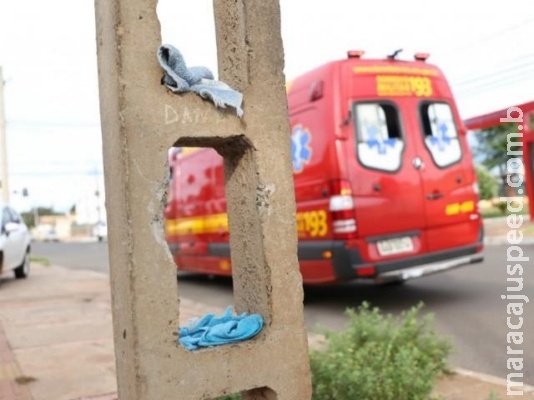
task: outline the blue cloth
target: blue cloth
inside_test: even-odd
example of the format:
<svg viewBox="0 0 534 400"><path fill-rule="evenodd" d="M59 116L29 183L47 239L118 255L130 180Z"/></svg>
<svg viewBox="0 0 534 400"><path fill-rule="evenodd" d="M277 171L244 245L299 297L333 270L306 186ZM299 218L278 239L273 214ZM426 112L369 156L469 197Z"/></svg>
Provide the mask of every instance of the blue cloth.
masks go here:
<svg viewBox="0 0 534 400"><path fill-rule="evenodd" d="M199 319L191 321L188 327L181 327L179 330L179 342L189 350L196 350L200 348L227 344L246 340L252 338L260 332L263 326L263 317L258 314L252 314L248 315L244 313L240 315L232 315L232 307L228 307L222 316L218 317L211 313L208 314Z"/></svg>
<svg viewBox="0 0 534 400"><path fill-rule="evenodd" d="M240 118L244 114L241 106L243 97L241 93L233 89L224 83L215 80L211 71L205 67L194 67L188 68L180 51L171 45L162 45L158 48L157 57L160 64L164 72L161 83L166 85L169 89L176 93L181 93L190 91L198 94L204 98L211 100L217 107L224 108L228 106L233 107Z"/></svg>

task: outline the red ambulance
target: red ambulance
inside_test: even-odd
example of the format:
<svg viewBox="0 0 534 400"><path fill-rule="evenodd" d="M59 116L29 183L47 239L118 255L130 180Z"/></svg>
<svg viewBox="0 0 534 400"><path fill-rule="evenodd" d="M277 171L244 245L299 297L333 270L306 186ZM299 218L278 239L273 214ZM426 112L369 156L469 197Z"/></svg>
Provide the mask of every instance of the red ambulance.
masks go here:
<svg viewBox="0 0 534 400"><path fill-rule="evenodd" d="M447 81L438 68L426 62L427 55L416 54L414 62L397 60L394 56L383 59L364 59L360 51L350 51L346 59L328 63L289 82L287 86L292 145L292 157L297 205L298 255L303 281L307 284L333 283L357 279L371 279L380 283L397 282L482 261L483 225L477 208L478 187L464 127ZM170 162L172 177L166 215L166 234L170 249L180 270L230 276L231 266L222 158L212 149L175 148L171 150Z"/></svg>

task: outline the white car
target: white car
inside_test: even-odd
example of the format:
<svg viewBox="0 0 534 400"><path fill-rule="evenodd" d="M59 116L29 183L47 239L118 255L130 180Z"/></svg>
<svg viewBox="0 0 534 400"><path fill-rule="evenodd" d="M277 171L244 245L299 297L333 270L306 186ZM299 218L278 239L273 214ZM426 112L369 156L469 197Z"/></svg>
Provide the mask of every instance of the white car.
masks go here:
<svg viewBox="0 0 534 400"><path fill-rule="evenodd" d="M9 206L4 205L0 205L2 214L0 238L0 258L1 272L14 271L15 277L19 279L25 278L29 275L30 265L30 250L31 236L27 227L18 213Z"/></svg>

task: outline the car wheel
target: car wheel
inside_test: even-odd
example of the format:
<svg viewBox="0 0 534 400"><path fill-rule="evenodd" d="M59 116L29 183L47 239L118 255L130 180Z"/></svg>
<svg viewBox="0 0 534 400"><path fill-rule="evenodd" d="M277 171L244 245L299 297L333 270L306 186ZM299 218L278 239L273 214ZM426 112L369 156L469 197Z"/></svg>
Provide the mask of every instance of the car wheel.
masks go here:
<svg viewBox="0 0 534 400"><path fill-rule="evenodd" d="M17 279L21 279L25 278L29 275L30 269L30 254L29 249L28 249L25 254L23 261L22 261L21 265L14 269L14 274Z"/></svg>

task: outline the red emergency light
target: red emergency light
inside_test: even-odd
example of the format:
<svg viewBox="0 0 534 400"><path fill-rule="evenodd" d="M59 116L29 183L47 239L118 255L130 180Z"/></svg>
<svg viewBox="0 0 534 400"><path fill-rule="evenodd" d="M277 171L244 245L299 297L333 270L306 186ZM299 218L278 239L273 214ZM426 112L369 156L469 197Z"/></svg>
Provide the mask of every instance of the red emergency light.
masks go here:
<svg viewBox="0 0 534 400"><path fill-rule="evenodd" d="M349 50L347 53L347 57L350 58L361 58L365 53L365 51L361 50Z"/></svg>
<svg viewBox="0 0 534 400"><path fill-rule="evenodd" d="M423 61L423 62L427 60L430 56L430 54L428 53L417 53L414 55L414 59L418 61Z"/></svg>

